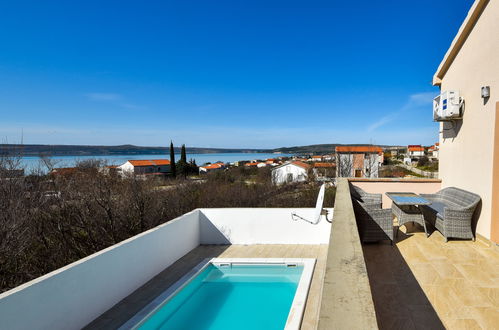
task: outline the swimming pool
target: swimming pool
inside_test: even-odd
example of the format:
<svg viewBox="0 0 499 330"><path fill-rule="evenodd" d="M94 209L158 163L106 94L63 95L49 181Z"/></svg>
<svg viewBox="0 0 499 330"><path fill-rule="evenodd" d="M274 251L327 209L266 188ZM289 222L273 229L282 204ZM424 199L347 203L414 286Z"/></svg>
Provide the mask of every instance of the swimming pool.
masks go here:
<svg viewBox="0 0 499 330"><path fill-rule="evenodd" d="M120 329L242 329L299 329L313 270L315 259L225 259L215 258L205 260L180 280L172 287L159 296Z"/></svg>

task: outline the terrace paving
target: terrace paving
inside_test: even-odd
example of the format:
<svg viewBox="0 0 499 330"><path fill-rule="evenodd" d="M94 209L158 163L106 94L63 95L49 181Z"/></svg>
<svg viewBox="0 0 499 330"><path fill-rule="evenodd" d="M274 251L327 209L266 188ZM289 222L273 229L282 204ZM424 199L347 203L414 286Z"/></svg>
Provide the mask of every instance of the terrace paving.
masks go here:
<svg viewBox="0 0 499 330"><path fill-rule="evenodd" d="M396 328L413 329L420 328L435 329L496 329L499 325L499 248L479 239L475 242L460 240L451 240L447 243L438 231L433 232L428 239L420 228L410 226L407 230L403 225L399 232L398 239L393 247L385 243L363 245L363 249L376 312L379 329L392 329ZM409 234L404 234L408 229Z"/></svg>
<svg viewBox="0 0 499 330"><path fill-rule="evenodd" d="M190 252L120 302L88 325L85 329L104 329L117 328L131 318L157 296L178 280L204 259L213 257L228 258L317 258L303 319L301 329L315 329L318 321L321 297L328 245L201 245Z"/></svg>

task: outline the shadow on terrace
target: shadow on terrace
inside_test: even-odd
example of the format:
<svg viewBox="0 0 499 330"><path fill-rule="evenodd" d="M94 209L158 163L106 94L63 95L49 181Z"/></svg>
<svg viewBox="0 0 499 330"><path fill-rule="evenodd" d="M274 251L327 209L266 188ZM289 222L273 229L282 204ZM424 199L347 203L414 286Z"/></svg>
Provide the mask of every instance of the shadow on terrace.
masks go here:
<svg viewBox="0 0 499 330"><path fill-rule="evenodd" d="M397 218L394 218L394 228L398 231L393 247L387 241L362 245L378 326L381 329L405 328L410 329L416 328L439 329L472 328L493 329L499 324L499 250L488 241L480 237L474 242L470 240L451 240L446 243L444 237L434 228L427 224L430 236L427 238L421 226L409 223L398 228ZM409 191L417 193L434 193L441 188L438 180L379 180L351 180L351 183L371 193L382 193L392 191ZM382 208L390 208L390 202L384 199Z"/></svg>

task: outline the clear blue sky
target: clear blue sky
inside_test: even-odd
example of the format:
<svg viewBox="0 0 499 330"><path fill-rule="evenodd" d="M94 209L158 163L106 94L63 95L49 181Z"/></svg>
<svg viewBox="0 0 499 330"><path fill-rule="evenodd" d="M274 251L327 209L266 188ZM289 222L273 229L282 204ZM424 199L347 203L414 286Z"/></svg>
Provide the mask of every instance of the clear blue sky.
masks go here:
<svg viewBox="0 0 499 330"><path fill-rule="evenodd" d="M25 143L114 145L127 144L166 146L170 140L190 146L259 148L329 143L431 144L438 139L438 125L432 122L431 99L439 90L431 85L432 76L471 6L473 0L356 1L87 1L1 1L0 6L0 138L2 142L18 143L23 129Z"/></svg>

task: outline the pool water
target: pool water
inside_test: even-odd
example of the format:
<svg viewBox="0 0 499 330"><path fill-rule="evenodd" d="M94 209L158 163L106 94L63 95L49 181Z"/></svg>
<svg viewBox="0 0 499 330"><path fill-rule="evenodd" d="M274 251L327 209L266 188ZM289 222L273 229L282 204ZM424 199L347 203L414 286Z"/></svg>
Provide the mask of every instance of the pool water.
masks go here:
<svg viewBox="0 0 499 330"><path fill-rule="evenodd" d="M288 316L304 266L288 267L284 265L234 265L221 267L210 264L200 273L172 297L157 308L150 316L140 323L139 329L264 329L284 329Z"/></svg>

